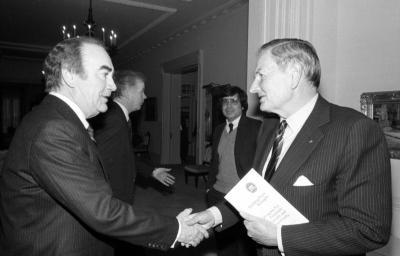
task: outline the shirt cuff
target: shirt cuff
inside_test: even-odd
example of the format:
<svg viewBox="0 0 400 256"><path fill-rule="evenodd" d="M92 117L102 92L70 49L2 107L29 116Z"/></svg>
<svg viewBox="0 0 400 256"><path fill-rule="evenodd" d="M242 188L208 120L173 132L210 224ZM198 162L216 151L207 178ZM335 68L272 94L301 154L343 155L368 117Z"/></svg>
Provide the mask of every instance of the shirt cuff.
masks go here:
<svg viewBox="0 0 400 256"><path fill-rule="evenodd" d="M277 228L277 238L278 248L282 256L286 255L284 253L284 252L282 240L282 235L281 233L282 225L279 225Z"/></svg>
<svg viewBox="0 0 400 256"><path fill-rule="evenodd" d="M176 237L170 248L174 248L176 244L178 241L179 235L180 237L181 229L181 224L177 218L178 224L178 232Z"/></svg>
<svg viewBox="0 0 400 256"><path fill-rule="evenodd" d="M207 209L210 211L214 218L214 225L213 227L220 225L223 222L221 213L217 207L215 206L213 206Z"/></svg>

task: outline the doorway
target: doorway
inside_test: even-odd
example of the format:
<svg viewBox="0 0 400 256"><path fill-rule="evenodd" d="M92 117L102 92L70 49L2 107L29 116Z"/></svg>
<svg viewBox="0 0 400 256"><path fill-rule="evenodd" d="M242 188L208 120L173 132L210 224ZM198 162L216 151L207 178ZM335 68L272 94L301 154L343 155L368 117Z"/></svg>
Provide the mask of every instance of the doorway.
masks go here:
<svg viewBox="0 0 400 256"><path fill-rule="evenodd" d="M162 164L200 163L202 158L204 141L204 135L203 118L204 114L203 106L204 90L201 90L202 78L202 71L201 67L202 59L202 51L197 51L167 62L162 65L163 84L162 136L161 155L160 160Z"/></svg>
<svg viewBox="0 0 400 256"><path fill-rule="evenodd" d="M181 77L182 75L181 84L181 91L180 124L180 158L182 164L196 164L196 149L197 141L196 143L197 117L197 89L198 85L197 83L198 69L198 65L191 65L182 69Z"/></svg>

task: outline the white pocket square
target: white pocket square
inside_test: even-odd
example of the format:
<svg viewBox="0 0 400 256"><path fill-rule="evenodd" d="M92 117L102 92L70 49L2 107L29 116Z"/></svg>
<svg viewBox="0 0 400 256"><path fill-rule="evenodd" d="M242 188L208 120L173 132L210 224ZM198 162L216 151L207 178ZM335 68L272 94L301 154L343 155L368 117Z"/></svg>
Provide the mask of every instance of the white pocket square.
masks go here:
<svg viewBox="0 0 400 256"><path fill-rule="evenodd" d="M293 185L294 186L313 186L314 184L306 177L302 175L298 177L298 178Z"/></svg>

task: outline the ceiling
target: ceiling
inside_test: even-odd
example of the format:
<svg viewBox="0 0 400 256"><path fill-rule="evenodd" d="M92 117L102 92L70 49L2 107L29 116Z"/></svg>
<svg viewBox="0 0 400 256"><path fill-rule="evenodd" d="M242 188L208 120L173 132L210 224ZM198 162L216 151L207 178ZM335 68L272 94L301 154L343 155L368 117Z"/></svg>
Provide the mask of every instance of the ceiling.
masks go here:
<svg viewBox="0 0 400 256"><path fill-rule="evenodd" d="M196 29L218 17L226 14L249 1L247 0L114 0L92 0L93 18L97 24L95 33L101 38L102 36L101 27L105 27L106 31L113 28L117 34L117 54L128 56L132 58L145 54L182 35ZM62 25L66 25L73 35L72 25L77 24L76 34L84 35L83 22L88 18L89 0L0 0L0 57L29 58L43 58L52 47L63 38L62 33Z"/></svg>

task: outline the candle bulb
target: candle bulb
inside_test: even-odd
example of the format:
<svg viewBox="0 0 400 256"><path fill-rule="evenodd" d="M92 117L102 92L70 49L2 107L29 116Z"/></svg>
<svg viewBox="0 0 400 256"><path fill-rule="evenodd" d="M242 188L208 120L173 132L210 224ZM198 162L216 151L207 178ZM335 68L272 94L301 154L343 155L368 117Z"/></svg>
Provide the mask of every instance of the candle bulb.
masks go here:
<svg viewBox="0 0 400 256"><path fill-rule="evenodd" d="M118 45L117 44L117 35L115 32L114 37L114 46Z"/></svg>
<svg viewBox="0 0 400 256"><path fill-rule="evenodd" d="M76 37L76 25L73 25L73 36Z"/></svg>
<svg viewBox="0 0 400 256"><path fill-rule="evenodd" d="M91 32L91 26L92 25L88 24L88 35L90 38L92 33Z"/></svg>
<svg viewBox="0 0 400 256"><path fill-rule="evenodd" d="M69 40L70 36L70 33L67 33L67 37Z"/></svg>
<svg viewBox="0 0 400 256"><path fill-rule="evenodd" d="M105 30L103 26L102 28L102 34L103 44L107 43L105 41Z"/></svg>
<svg viewBox="0 0 400 256"><path fill-rule="evenodd" d="M66 28L64 24L62 27L63 41L66 37L65 32Z"/></svg>
<svg viewBox="0 0 400 256"><path fill-rule="evenodd" d="M112 46L112 41L113 37L114 36L110 35L110 46Z"/></svg>

